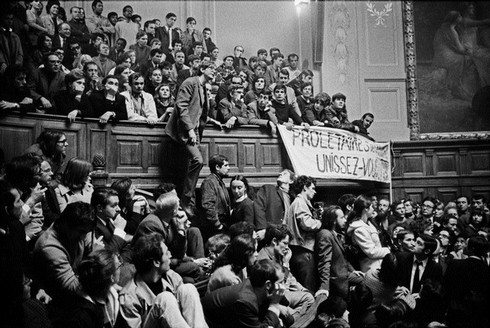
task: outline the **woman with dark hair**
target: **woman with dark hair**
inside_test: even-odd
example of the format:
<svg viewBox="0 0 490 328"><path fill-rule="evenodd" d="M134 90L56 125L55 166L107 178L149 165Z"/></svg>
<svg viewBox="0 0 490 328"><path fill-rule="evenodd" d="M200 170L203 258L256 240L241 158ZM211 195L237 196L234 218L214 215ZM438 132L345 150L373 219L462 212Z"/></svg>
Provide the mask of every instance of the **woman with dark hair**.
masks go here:
<svg viewBox="0 0 490 328"><path fill-rule="evenodd" d="M118 78L119 84L118 92L121 93L127 91L131 91L131 87L129 84L129 76L135 72L131 73L132 72L130 68L125 64L119 64L114 70L114 75Z"/></svg>
<svg viewBox="0 0 490 328"><path fill-rule="evenodd" d="M336 205L326 207L322 215L322 229L316 234L315 253L320 286L316 295L321 294L327 294L327 296L338 296L347 301L349 286L349 276L354 272L354 268L346 259L344 255L344 247L338 237L338 231L343 231L346 224L346 220L342 209ZM355 276L360 277L362 276L360 272L356 272Z"/></svg>
<svg viewBox="0 0 490 328"><path fill-rule="evenodd" d="M139 224L144 217L150 213L150 209L148 201L141 195L136 195L136 188L131 179L129 178L125 178L114 181L110 187L118 192L119 206L121 210L121 214L127 222L126 226L124 230L129 234L134 235Z"/></svg>
<svg viewBox="0 0 490 328"><path fill-rule="evenodd" d="M372 268L379 268L383 259L391 250L387 247L382 247L380 240L378 231L370 219L373 218L374 212L375 212L370 199L364 195L360 195L354 202L354 210L349 214L348 221L347 235L349 236L353 245L359 248L360 253L358 259L359 263L359 267L362 272L366 272Z"/></svg>
<svg viewBox="0 0 490 328"><path fill-rule="evenodd" d="M169 118L174 109L175 104L173 95L172 94L170 85L167 83L162 83L155 89L154 98L158 116L160 122L166 122Z"/></svg>
<svg viewBox="0 0 490 328"><path fill-rule="evenodd" d="M152 95L156 94L155 93L156 88L161 84L163 80L162 69L158 67L152 67L147 70L147 73L145 78L144 91L151 94Z"/></svg>
<svg viewBox="0 0 490 328"><path fill-rule="evenodd" d="M55 179L60 181L61 176L64 165L64 160L66 157L66 149L69 144L68 144L66 136L63 131L53 130L44 130L37 139L35 144L31 145L24 153L34 153L41 156L44 160L48 161L51 166Z"/></svg>
<svg viewBox="0 0 490 328"><path fill-rule="evenodd" d="M89 254L78 266L78 277L81 287L80 294L67 300L66 309L63 314L63 318L57 327L98 328L105 327L104 322L105 316L109 315L110 327L114 324L117 313L111 313L111 311L107 311L107 307L112 305L107 301L111 296L111 288L117 281L117 270L118 272L117 256L109 250L103 249L99 249ZM119 307L113 307L117 312Z"/></svg>
<svg viewBox="0 0 490 328"><path fill-rule="evenodd" d="M472 208L470 212L469 224L465 226L464 231L464 233L463 233L466 238L470 238L474 236L478 236L483 227L485 227L485 221L484 223L485 214L483 210L482 209L478 209Z"/></svg>
<svg viewBox="0 0 490 328"><path fill-rule="evenodd" d="M318 289L317 270L314 260L314 253L316 238L316 233L320 230L322 223L312 205L311 202L316 193L316 180L308 176L300 176L292 183L292 190L296 196L294 200L291 204L285 218L285 223L293 234L290 243L290 248L292 252L292 256L290 262L291 272L297 278L298 282L311 291L314 292Z"/></svg>
<svg viewBox="0 0 490 328"><path fill-rule="evenodd" d="M66 116L70 123L75 121L77 117L83 117L86 115L88 96L84 93L85 87L85 77L83 71L80 69L74 69L65 76L65 80L66 90L62 90L56 93L54 97L55 108L54 114Z"/></svg>
<svg viewBox="0 0 490 328"><path fill-rule="evenodd" d="M265 80L263 76L255 76L252 81L251 86L251 90L247 91L247 92L244 97L244 101L245 105L247 105L252 102L254 101L258 101L259 93L265 89Z"/></svg>
<svg viewBox="0 0 490 328"><path fill-rule="evenodd" d="M213 272L209 279L207 293L211 292L222 287L239 284L246 278L246 268L252 266L255 262L257 257L256 242L250 234L241 234L232 239L231 243L227 247L217 258L213 265Z"/></svg>
<svg viewBox="0 0 490 328"><path fill-rule="evenodd" d="M241 221L246 221L252 224L256 225L254 211L253 201L248 197L249 187L247 179L243 175L238 175L233 177L230 183L230 189L232 196L232 209L230 217L229 226Z"/></svg>
<svg viewBox="0 0 490 328"><path fill-rule="evenodd" d="M92 170L92 164L85 160L74 157L69 160L62 176L60 184L55 189L57 200L62 213L68 204L80 201L90 204L92 194L94 189L91 181L90 174Z"/></svg>
<svg viewBox="0 0 490 328"><path fill-rule="evenodd" d="M32 54L31 57L32 69L36 69L44 63L44 57L53 51L53 36L47 33L41 33L38 37L36 48Z"/></svg>
<svg viewBox="0 0 490 328"><path fill-rule="evenodd" d="M59 8L61 7L60 2L57 0L49 0L46 6L46 11L47 15L41 16L41 20L42 24L47 30L48 34L53 36L57 34L58 25L63 22L58 16L59 12Z"/></svg>

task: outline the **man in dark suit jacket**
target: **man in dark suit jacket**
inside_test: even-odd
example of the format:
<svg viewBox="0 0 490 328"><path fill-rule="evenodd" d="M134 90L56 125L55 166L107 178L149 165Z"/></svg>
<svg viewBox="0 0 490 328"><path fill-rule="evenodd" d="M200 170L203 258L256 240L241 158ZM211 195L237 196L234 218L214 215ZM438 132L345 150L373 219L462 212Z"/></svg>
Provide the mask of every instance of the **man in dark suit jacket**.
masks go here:
<svg viewBox="0 0 490 328"><path fill-rule="evenodd" d="M199 68L199 76L193 77L188 79L180 86L175 103L175 108L170 117L165 130L166 135L170 137L174 142L185 148L185 150L188 156L187 169L180 198L184 206L190 213L194 212L195 204L195 189L203 163L203 159L198 146L200 142L201 134L199 130L205 127L207 119L207 115L209 108L209 100L205 88L205 84L215 78L216 68L213 62L203 62ZM177 171L182 171L180 167Z"/></svg>
<svg viewBox="0 0 490 328"><path fill-rule="evenodd" d="M35 102L40 101L44 109L48 110L53 107L54 102L53 97L57 92L66 88L65 81L64 82L65 75L61 70L61 62L58 56L54 54L50 54L44 57L44 67L33 71L28 83L28 87L30 90L31 96Z"/></svg>
<svg viewBox="0 0 490 328"><path fill-rule="evenodd" d="M53 37L53 49L56 48L61 48L64 50L65 54L68 54L70 49L69 48L68 39L70 38L71 34L71 27L68 23L64 22L59 24L58 29L58 34Z"/></svg>
<svg viewBox="0 0 490 328"><path fill-rule="evenodd" d="M188 241L193 244L196 238L200 238L200 243L202 248L202 238L197 228L189 228L189 222L186 215L179 207L179 199L174 191L162 194L156 201L156 209L154 213L150 214L143 219L138 226L134 238L136 240L142 236L155 232L159 233L172 254L171 264L171 268L184 278L185 281L195 283L203 278L203 272L200 268L199 264L202 260L197 261L187 256L187 249Z"/></svg>
<svg viewBox="0 0 490 328"><path fill-rule="evenodd" d="M317 233L315 247L315 254L317 263L320 287L317 295L321 293L325 293L329 296L338 296L347 301L349 286L349 280L353 281L357 278L361 281L362 273L354 273L354 269L350 263L346 260L344 247L338 237L336 230L341 231L344 229L346 221L344 214L339 206L331 206L324 211L322 219L323 225L322 229Z"/></svg>
<svg viewBox="0 0 490 328"><path fill-rule="evenodd" d="M155 29L155 37L161 41L161 46L162 50L166 52L171 50L172 44L174 40L180 39L180 36L176 28L173 28L177 17L174 13L168 13L166 16L166 24L163 26Z"/></svg>
<svg viewBox="0 0 490 328"><path fill-rule="evenodd" d="M284 289L281 285L276 283L284 279L284 274L280 265L274 263L268 259L264 259L257 262L251 269L250 278L240 284L221 288L209 293L202 299L202 303L205 316L207 322L210 327L234 327L238 328L251 327L281 327L279 319L279 301L284 294Z"/></svg>
<svg viewBox="0 0 490 328"><path fill-rule="evenodd" d="M91 204L94 210L96 217L95 237L98 238L102 237L102 240L106 248L118 253L120 253L126 245L126 233L124 229L126 225L126 220L120 215L120 211L118 194L114 189L103 187L94 190L91 200Z"/></svg>
<svg viewBox="0 0 490 328"><path fill-rule="evenodd" d="M215 155L210 158L208 165L211 171L211 174L205 178L201 185L201 191L202 195L201 204L204 214L204 219L200 224L201 228L204 232L205 240L226 227L227 229L231 225L230 218L231 207L230 198L225 183L223 182L223 178L228 177L229 168L230 170L228 159L222 155Z"/></svg>
<svg viewBox="0 0 490 328"><path fill-rule="evenodd" d="M270 224L282 224L285 215L291 203L289 191L291 185L294 181L296 177L294 173L290 170L286 169L281 172L277 179L277 185L263 185L258 191L254 203L255 219L257 223L256 230L257 228L259 236L264 237L266 227Z"/></svg>
<svg viewBox="0 0 490 328"><path fill-rule="evenodd" d="M448 307L446 322L449 327L490 327L490 316L488 311L490 304L490 270L486 260L488 248L488 243L483 236L474 236L469 239L468 248L469 258L462 260L454 260L449 263L443 282L444 292Z"/></svg>
<svg viewBox="0 0 490 328"><path fill-rule="evenodd" d="M425 280L430 279L433 281L441 283L442 279L442 268L440 264L435 262L431 257L437 247L437 242L435 238L428 235L422 234L416 238L415 246L411 252L404 252L396 254L399 262L397 277L400 285L406 287L413 293L419 293L421 286ZM419 275L417 279L417 270Z"/></svg>

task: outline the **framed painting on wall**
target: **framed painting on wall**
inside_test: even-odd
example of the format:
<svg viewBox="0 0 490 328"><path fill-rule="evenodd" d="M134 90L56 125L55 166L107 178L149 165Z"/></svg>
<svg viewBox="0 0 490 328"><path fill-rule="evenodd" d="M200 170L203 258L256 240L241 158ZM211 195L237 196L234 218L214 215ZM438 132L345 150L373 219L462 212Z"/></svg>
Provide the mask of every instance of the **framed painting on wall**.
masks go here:
<svg viewBox="0 0 490 328"><path fill-rule="evenodd" d="M408 99L409 121L412 139L471 138L490 138L490 2L418 1L404 1L403 7L406 64L408 77Z"/></svg>

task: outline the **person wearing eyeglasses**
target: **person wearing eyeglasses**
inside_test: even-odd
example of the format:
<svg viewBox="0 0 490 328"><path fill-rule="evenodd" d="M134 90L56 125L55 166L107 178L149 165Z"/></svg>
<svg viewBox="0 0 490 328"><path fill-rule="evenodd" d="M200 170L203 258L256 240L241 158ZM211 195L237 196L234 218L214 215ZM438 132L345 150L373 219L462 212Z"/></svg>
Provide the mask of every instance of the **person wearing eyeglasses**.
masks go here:
<svg viewBox="0 0 490 328"><path fill-rule="evenodd" d="M28 87L32 97L35 102L40 101L41 107L39 108L40 112L44 112L52 108L54 103L53 98L56 93L66 88L64 79L66 74L61 71L61 59L54 53L50 53L43 57L44 67L33 71L31 77L28 82Z"/></svg>
<svg viewBox="0 0 490 328"><path fill-rule="evenodd" d="M416 219L420 220L423 219L426 221L430 221L432 225L434 222L434 211L437 201L437 200L432 197L428 196L423 199L421 209L421 215Z"/></svg>

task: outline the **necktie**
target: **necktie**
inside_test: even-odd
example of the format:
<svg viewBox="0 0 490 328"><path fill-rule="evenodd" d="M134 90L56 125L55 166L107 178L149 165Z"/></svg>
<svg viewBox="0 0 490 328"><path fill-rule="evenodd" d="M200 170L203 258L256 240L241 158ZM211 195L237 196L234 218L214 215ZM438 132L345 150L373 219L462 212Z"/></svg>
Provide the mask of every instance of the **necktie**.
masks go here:
<svg viewBox="0 0 490 328"><path fill-rule="evenodd" d="M420 269L421 262L417 260L415 262L416 267L414 275L412 289L412 293L417 293L419 292L421 287L420 280Z"/></svg>

